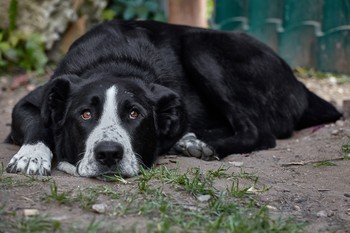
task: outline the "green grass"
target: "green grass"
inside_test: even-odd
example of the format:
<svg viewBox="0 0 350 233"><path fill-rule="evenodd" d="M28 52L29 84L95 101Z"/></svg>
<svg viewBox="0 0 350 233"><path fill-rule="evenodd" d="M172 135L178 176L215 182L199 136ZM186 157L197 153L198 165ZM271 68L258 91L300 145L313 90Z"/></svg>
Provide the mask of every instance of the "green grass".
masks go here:
<svg viewBox="0 0 350 233"><path fill-rule="evenodd" d="M53 232L57 231L61 229L61 225L59 221L53 220L48 218L44 216L22 217L16 217L16 212L9 212L5 211L5 206L0 206L0 232L14 232L19 233L42 232Z"/></svg>
<svg viewBox="0 0 350 233"><path fill-rule="evenodd" d="M93 220L86 226L73 223L73 227L64 227L57 221L44 216L36 216L28 219L16 217L9 222L3 221L11 214L6 212L4 208L0 209L0 229L10 229L14 232L127 232L136 232L140 223L147 232L240 232L244 233L257 232L302 232L302 225L289 219L272 219L269 215L268 209L262 206L258 199L258 193L268 190L265 186L260 184L256 175L243 170L231 174L227 168L223 167L205 172L198 168L191 168L184 172L180 171L179 167L171 169L164 166L158 166L150 169L143 169L138 177L126 180L115 177L115 183L109 183L105 185L68 190L60 189L55 182L49 182L50 190L43 198L44 202L56 203L80 208L85 211L93 211L91 207L98 201L104 203L108 206L107 211L99 216L106 216L98 221ZM113 220L124 218L132 218L136 216L144 220L137 222L129 228L117 227L112 224ZM204 201L198 200L201 195L210 195L209 200ZM217 188L218 180L221 186Z"/></svg>
<svg viewBox="0 0 350 233"><path fill-rule="evenodd" d="M112 199L118 199L121 194L114 190L109 186L106 185L94 187L89 187L77 190L73 192L73 190L65 191L58 191L58 188L55 182L50 183L50 193L45 195L44 200L47 202L55 202L59 204L68 205L78 204L80 208L85 210L89 210L96 201L99 195L104 195Z"/></svg>
<svg viewBox="0 0 350 233"><path fill-rule="evenodd" d="M252 174L242 171L237 174L230 174L226 173L227 169L221 168L203 173L199 168L193 168L184 173L180 173L178 168L173 169L169 169L163 166L159 166L148 170L142 170L140 175L137 180L139 192L132 195L128 192L121 196L125 204L120 206L116 211L117 215L125 217L135 215L148 216L152 219L147 226L148 232L257 232L301 232L302 226L290 220L274 220L270 218L267 208L257 208L255 204L256 202L248 191L250 187L258 186L258 177ZM221 179L232 180L224 191L217 190L214 186L216 179ZM164 192L165 186L170 186L177 192L183 192L183 199L178 199L173 195ZM202 203L195 198L200 195L210 195L211 199L207 202ZM251 180L251 185L246 187L240 187L240 179ZM262 192L267 190L264 186L258 190Z"/></svg>
<svg viewBox="0 0 350 233"><path fill-rule="evenodd" d="M298 67L293 70L295 75L298 77L303 78L310 78L323 79L336 78L337 82L340 83L349 83L350 81L350 75L346 74L341 74L328 72L324 72L318 71L312 68Z"/></svg>
<svg viewBox="0 0 350 233"><path fill-rule="evenodd" d="M349 154L350 152L350 144L348 143L344 144L343 144L341 148L341 151L345 154Z"/></svg>
<svg viewBox="0 0 350 233"><path fill-rule="evenodd" d="M47 182L51 180L53 178L49 177L42 177L27 175L23 174L19 174L15 176L6 176L5 173L5 168L3 164L4 163L1 163L0 168L0 189L9 189L22 186L27 187L31 186L37 181L43 182Z"/></svg>
<svg viewBox="0 0 350 233"><path fill-rule="evenodd" d="M336 166L336 164L334 162L327 160L323 160L325 161L320 161L314 164L313 166L316 167L332 166Z"/></svg>
<svg viewBox="0 0 350 233"><path fill-rule="evenodd" d="M107 175L103 175L105 176L101 177L105 179L105 181L112 182L116 182L124 184L127 184L128 183L127 180L122 177L118 175L109 176Z"/></svg>
<svg viewBox="0 0 350 233"><path fill-rule="evenodd" d="M350 136L348 136L347 142L342 145L341 148L341 152L344 157L344 159L350 159Z"/></svg>
<svg viewBox="0 0 350 233"><path fill-rule="evenodd" d="M50 185L50 189L51 193L50 194L46 194L45 199L48 202L56 202L60 204L69 204L73 202L73 199L70 198L71 191L69 191L59 192L57 186L55 182L52 182Z"/></svg>
<svg viewBox="0 0 350 233"><path fill-rule="evenodd" d="M39 216L36 216L28 218L23 218L18 221L12 222L10 224L15 231L19 233L22 232L24 233L29 232L54 232L60 229L61 225L59 221L49 219L49 218Z"/></svg>
<svg viewBox="0 0 350 233"><path fill-rule="evenodd" d="M213 182L217 179L233 180L230 186L227 187L231 194L234 195L240 193L239 197L247 194L250 187L240 187L239 182L240 179L244 179L252 181L252 185L256 186L258 182L258 177L253 174L241 170L241 172L237 174L226 174L227 168L221 167L215 170L210 170L204 174L199 168L192 168L188 170L184 173L180 174L178 168L173 169L169 169L163 166L159 166L148 170L142 169L141 174L138 179L138 187L141 192L145 192L149 191L151 186L149 181L153 179L160 181L164 184L172 184L176 190L180 190L185 191L192 195L196 196L203 195L209 195L213 197L218 196L220 192L213 186Z"/></svg>

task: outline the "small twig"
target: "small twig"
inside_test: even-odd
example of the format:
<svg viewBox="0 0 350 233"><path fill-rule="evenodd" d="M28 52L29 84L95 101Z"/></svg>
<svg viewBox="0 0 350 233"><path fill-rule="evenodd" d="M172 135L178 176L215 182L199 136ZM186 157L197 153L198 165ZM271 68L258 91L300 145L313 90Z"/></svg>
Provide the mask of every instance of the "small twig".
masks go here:
<svg viewBox="0 0 350 233"><path fill-rule="evenodd" d="M314 164L319 163L325 161L336 161L343 160L346 158L342 157L339 157L331 159L316 160L300 161L293 162L282 164L281 165L282 167L299 166L303 166L309 164Z"/></svg>
<svg viewBox="0 0 350 233"><path fill-rule="evenodd" d="M330 189L318 189L319 192L323 192L332 191Z"/></svg>

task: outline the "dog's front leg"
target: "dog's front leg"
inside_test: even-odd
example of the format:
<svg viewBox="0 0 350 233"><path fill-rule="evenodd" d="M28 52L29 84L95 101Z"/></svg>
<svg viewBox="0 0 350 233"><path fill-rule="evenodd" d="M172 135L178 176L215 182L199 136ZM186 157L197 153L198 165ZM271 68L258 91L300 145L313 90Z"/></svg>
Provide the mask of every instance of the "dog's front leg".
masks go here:
<svg viewBox="0 0 350 233"><path fill-rule="evenodd" d="M47 176L51 174L51 162L53 157L52 148L52 134L49 128L45 127L40 114L40 106L43 92L43 88L40 87L30 93L18 102L13 110L12 117L11 133L6 141L21 145L21 147L17 153L13 156L6 168L6 171L10 173L22 173L32 175L40 175Z"/></svg>

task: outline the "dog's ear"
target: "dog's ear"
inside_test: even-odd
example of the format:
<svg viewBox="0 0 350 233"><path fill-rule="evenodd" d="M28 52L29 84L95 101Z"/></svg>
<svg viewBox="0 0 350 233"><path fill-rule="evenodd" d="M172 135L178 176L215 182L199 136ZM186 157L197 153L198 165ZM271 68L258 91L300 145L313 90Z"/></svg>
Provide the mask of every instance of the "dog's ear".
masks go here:
<svg viewBox="0 0 350 233"><path fill-rule="evenodd" d="M41 110L41 116L43 120L46 127L51 126L49 125L54 124L58 127L60 127L64 124L66 117L69 103L68 99L71 93L72 87L80 78L75 75L64 75L62 76L56 77L49 83L44 95Z"/></svg>
<svg viewBox="0 0 350 233"><path fill-rule="evenodd" d="M155 124L157 129L158 135L163 137L170 138L176 138L181 136L187 128L187 116L184 105L180 96L175 92L166 87L156 84L151 84L151 90L155 99Z"/></svg>

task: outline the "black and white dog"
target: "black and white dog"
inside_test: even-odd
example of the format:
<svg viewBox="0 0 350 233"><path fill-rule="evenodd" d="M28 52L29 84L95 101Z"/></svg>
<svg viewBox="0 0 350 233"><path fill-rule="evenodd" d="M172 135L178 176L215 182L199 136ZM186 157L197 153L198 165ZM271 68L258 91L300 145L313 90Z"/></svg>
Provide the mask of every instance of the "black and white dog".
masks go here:
<svg viewBox="0 0 350 233"><path fill-rule="evenodd" d="M127 177L138 175L141 166L150 167L159 156L170 151L207 160L223 157L233 153L244 153L274 147L276 138L288 138L294 130L338 120L342 116L334 107L311 92L295 78L289 66L267 46L240 31L230 33L148 21L112 21L95 27L75 42L55 71L50 81L30 93L15 105L12 117L12 129L7 141L21 145L20 150L13 157L7 167L7 172L46 175L50 175L52 158L56 157L58 169L77 176L98 177L108 174L117 174Z"/></svg>

